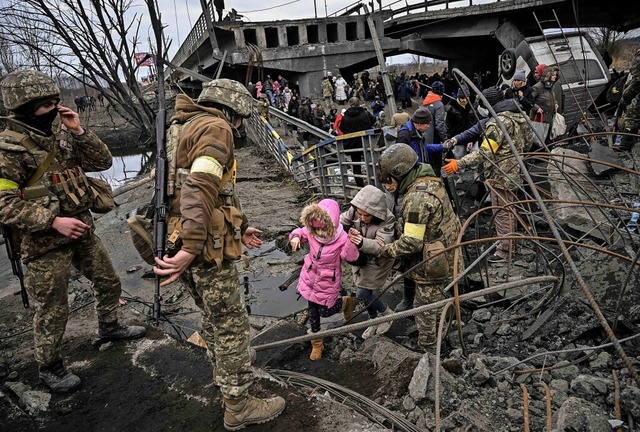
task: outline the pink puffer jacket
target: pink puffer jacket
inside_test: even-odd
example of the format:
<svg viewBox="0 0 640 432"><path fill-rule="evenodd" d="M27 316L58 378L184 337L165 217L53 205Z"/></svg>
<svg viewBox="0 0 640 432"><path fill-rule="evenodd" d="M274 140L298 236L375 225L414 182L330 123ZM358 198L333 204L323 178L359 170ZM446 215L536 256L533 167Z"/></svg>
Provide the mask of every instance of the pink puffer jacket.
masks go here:
<svg viewBox="0 0 640 432"><path fill-rule="evenodd" d="M357 247L349 241L347 233L343 229L339 222L340 210L337 202L330 199L325 199L316 204L311 204L304 209L301 215L301 221L305 227L293 230L289 236L289 240L299 236L302 242L308 242L310 251L305 258L297 288L298 292L306 299L315 303L329 307L333 306L340 295L341 281L341 261L355 261L359 253ZM326 240L317 235L323 231L327 233Z"/></svg>

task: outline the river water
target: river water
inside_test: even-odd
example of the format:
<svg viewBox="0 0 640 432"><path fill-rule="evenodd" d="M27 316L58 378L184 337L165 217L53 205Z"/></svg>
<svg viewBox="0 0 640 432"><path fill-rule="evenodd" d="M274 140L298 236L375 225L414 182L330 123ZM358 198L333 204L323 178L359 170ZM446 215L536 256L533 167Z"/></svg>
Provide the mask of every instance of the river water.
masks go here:
<svg viewBox="0 0 640 432"><path fill-rule="evenodd" d="M113 159L113 163L110 169L98 173L94 176L102 178L108 182L115 189L133 180L140 175L148 172L150 165L155 165L155 157L154 152L147 149L133 148L135 149L125 149L112 151Z"/></svg>

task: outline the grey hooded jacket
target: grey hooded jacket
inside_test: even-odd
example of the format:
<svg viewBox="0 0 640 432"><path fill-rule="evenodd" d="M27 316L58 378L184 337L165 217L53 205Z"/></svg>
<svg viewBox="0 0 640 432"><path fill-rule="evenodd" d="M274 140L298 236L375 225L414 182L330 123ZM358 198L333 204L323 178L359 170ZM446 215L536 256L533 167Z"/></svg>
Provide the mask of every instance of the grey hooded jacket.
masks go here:
<svg viewBox="0 0 640 432"><path fill-rule="evenodd" d="M352 270L355 287L373 290L381 288L384 284L393 266L394 260L389 258L376 257L383 246L394 241L395 218L392 212L388 209L386 195L377 188L371 185L367 185L357 193L351 202L352 206L340 215L340 222L347 232L349 228L356 228L363 235L363 242L359 249L361 253L367 254L367 265L363 267L354 266ZM370 224L363 223L355 209L357 208L375 217Z"/></svg>

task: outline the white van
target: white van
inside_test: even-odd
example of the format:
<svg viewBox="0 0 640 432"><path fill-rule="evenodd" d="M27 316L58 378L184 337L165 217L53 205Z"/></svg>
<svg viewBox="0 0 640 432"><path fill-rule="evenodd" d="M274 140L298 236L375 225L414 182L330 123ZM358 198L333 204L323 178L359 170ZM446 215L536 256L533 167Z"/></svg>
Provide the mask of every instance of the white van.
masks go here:
<svg viewBox="0 0 640 432"><path fill-rule="evenodd" d="M554 33L543 36L528 38L521 42L516 49L507 49L500 55L499 64L502 82L510 84L515 70L522 69L526 71L527 77L538 64L559 65L560 69L558 80L562 86L565 100L563 113L569 132L583 118L587 110L594 102L598 95L606 89L611 77L607 67L590 36L583 32L571 31L562 33Z"/></svg>

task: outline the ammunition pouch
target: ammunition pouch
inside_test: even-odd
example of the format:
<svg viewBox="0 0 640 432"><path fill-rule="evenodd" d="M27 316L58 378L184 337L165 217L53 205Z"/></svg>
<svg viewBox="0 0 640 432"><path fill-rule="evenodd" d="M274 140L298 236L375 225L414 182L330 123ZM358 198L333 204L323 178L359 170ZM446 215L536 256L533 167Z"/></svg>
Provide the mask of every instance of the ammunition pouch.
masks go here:
<svg viewBox="0 0 640 432"><path fill-rule="evenodd" d="M239 210L232 206L223 206L213 211L212 220L212 228L209 232L205 247L204 255L203 259L207 262L211 262L216 264L221 269L223 259L234 261L240 259L242 252L241 230L242 220L242 215Z"/></svg>
<svg viewBox="0 0 640 432"><path fill-rule="evenodd" d="M89 210L95 213L107 213L115 208L115 203L113 195L113 192L109 183L101 179L87 176L88 183L90 187L90 190L93 196L93 203Z"/></svg>
<svg viewBox="0 0 640 432"><path fill-rule="evenodd" d="M449 275L449 261L447 257L447 253L443 253L437 254L445 249L445 247L442 241L435 241L433 242L425 243L423 249L424 270L428 278L437 279L443 278Z"/></svg>
<svg viewBox="0 0 640 432"><path fill-rule="evenodd" d="M60 214L65 215L74 215L90 209L93 205L94 201L94 195L89 184L89 181L83 171L80 167L72 167L59 172L53 172L47 173L44 177L45 184L53 194L57 197L59 204ZM38 185L24 188L25 197L30 194L29 188L38 188Z"/></svg>

